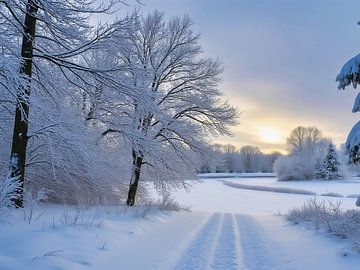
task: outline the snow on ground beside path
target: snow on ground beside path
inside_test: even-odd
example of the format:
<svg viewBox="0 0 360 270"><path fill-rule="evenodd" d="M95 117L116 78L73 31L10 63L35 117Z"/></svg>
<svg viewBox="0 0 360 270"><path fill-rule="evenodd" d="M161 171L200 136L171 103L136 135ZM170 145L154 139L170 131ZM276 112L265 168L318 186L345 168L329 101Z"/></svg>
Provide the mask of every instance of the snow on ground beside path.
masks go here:
<svg viewBox="0 0 360 270"><path fill-rule="evenodd" d="M274 173L263 173L259 172L261 173L209 173L199 174L198 177L200 178L207 179L226 178L234 178L238 177L245 178L258 178L267 177L265 178L272 177L276 177Z"/></svg>
<svg viewBox="0 0 360 270"><path fill-rule="evenodd" d="M319 195L325 195L328 193L334 193L340 195L344 197L357 197L356 195L360 194L360 178L352 178L344 180L334 180L330 181L320 180L289 181L277 181L277 179L272 177L256 177L250 178L236 177L230 178L230 176L225 178L218 178L215 180L222 181L229 181L233 183L237 183L245 185L260 186L272 188L286 188L296 190L304 190L309 192L313 192ZM207 180L203 179L203 181L209 181Z"/></svg>
<svg viewBox="0 0 360 270"><path fill-rule="evenodd" d="M197 230L206 222L209 213L191 213L187 212L173 213L152 213L148 219L134 217L128 214L101 214L102 226L66 226L58 223L57 218L62 215L62 210L56 207L52 209L47 209L38 220L30 224L24 223L22 213L14 214L11 221L0 223L0 269L13 270L23 270L62 269L67 270L90 269L158 269L170 269L169 265L178 259L179 254L186 246L182 247L181 241L187 242L192 239L192 232ZM88 211L85 215L92 215L94 211ZM53 216L55 226L53 226Z"/></svg>
<svg viewBox="0 0 360 270"><path fill-rule="evenodd" d="M97 269L101 270L124 269L138 270L147 269L239 269L254 270L269 269L273 270L322 269L330 270L345 269L357 269L360 264L360 254L351 253L346 257L342 256L344 248L349 249L348 242L334 238L328 238L326 234L307 230L300 226L293 226L276 213L285 213L292 207L298 206L311 197L307 195L287 194L238 189L223 185L221 181L206 180L195 183L191 192L179 191L174 194L179 203L193 207L191 212L180 212L164 213L157 211L151 212L147 218L136 218L132 210L125 213L108 212L99 214L99 209L83 210L84 225L68 226L58 220L66 214L69 220L76 210L70 207L67 213L60 206L41 206L37 211L31 224L24 223L22 210L18 210L5 222L0 222L0 269L12 270L75 269ZM340 198L345 208L354 208L354 199Z"/></svg>
<svg viewBox="0 0 360 270"><path fill-rule="evenodd" d="M269 214L286 213L291 207L299 207L307 200L315 197L312 195L290 194L283 193L267 192L252 190L239 189L223 185L221 181L205 180L199 183L194 182L191 192L187 192L183 190L178 191L175 195L175 199L181 204L190 206L192 211L200 211L223 212L237 213L254 215L255 214ZM349 209L355 208L355 203L356 199L352 198L331 198L329 199L341 200L344 208ZM231 179L232 182L241 181L244 179ZM325 200L330 198L324 197Z"/></svg>
<svg viewBox="0 0 360 270"><path fill-rule="evenodd" d="M223 184L232 187L242 189L254 190L259 191L263 191L281 193L295 194L310 195L316 195L316 193L310 191L297 189L281 187L275 187L263 186L257 185L259 186L253 185L247 185L240 183L236 183L229 181L224 181L226 180L222 181Z"/></svg>
<svg viewBox="0 0 360 270"><path fill-rule="evenodd" d="M272 259L278 260L274 268L264 268L267 269L309 269L320 270L318 269L335 270L346 269L348 270L357 269L360 262L360 255L357 253L350 253L345 258L344 251L348 243L337 238L330 238L324 233L308 230L300 226L295 226L288 223L283 219L276 216L264 215L252 216L252 222L256 222L256 225L252 224L247 224L250 229L260 238L260 246L265 247L266 253ZM254 267L249 269L260 269ZM248 236L251 234L244 234Z"/></svg>

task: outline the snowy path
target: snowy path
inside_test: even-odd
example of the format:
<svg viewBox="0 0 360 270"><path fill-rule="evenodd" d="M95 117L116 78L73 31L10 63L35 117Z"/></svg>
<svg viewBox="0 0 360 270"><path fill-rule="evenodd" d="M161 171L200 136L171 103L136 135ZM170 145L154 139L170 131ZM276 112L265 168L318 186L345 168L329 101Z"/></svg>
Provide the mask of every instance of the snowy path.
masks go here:
<svg viewBox="0 0 360 270"><path fill-rule="evenodd" d="M274 246L268 244L268 240L264 239L264 233L259 225L251 216L247 215L235 215L236 221L237 221L240 238L242 257L245 270L246 269L251 270L282 269L276 267L272 257L268 252L269 248L274 248Z"/></svg>
<svg viewBox="0 0 360 270"><path fill-rule="evenodd" d="M213 253L213 257L211 267L213 269L229 269L227 270L237 269L238 264L237 261L237 243L238 239L235 233L235 228L233 215L229 214L225 214L223 219L223 223L220 231L217 238L217 242Z"/></svg>
<svg viewBox="0 0 360 270"><path fill-rule="evenodd" d="M201 229L190 244L182 258L175 267L176 270L195 269L229 269L227 270L237 269L236 240L234 225L234 220L232 214L226 214L214 213L209 220Z"/></svg>
<svg viewBox="0 0 360 270"><path fill-rule="evenodd" d="M277 268L276 264L271 256L267 251L269 246L274 247L269 241L264 238L264 233L259 225L253 218L247 215L231 214L225 214L215 213L209 219L205 225L199 231L191 242L174 269L178 270L193 269L225 269L229 270L236 269L259 270L274 269L285 269L281 267Z"/></svg>
<svg viewBox="0 0 360 270"><path fill-rule="evenodd" d="M214 213L205 225L201 229L195 237L191 242L187 249L185 253L179 262L175 267L176 270L180 270L189 269L190 264L194 269L206 269L209 263L209 254L211 254L219 227L223 225L221 223L222 216L218 213Z"/></svg>
<svg viewBox="0 0 360 270"><path fill-rule="evenodd" d="M275 270L330 269L357 269L360 259L358 254L354 254L350 257L344 257L341 253L341 244L316 233L312 231L306 231L294 226L287 226L283 219L277 216L254 216L239 214L215 213L210 216L208 220L191 239L179 259L171 266L164 268L154 267L158 269L165 269L188 270L196 269L227 270Z"/></svg>

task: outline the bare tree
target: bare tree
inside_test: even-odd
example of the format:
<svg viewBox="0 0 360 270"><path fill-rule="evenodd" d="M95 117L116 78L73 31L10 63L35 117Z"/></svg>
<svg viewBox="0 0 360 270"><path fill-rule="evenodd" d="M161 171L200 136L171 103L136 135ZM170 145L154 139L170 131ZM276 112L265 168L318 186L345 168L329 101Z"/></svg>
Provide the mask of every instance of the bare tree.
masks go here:
<svg viewBox="0 0 360 270"><path fill-rule="evenodd" d="M255 172L255 169L258 167L257 164L259 161L259 156L262 154L259 148L254 146L248 146L243 146L240 150L240 159L242 163L242 166L244 170L244 172Z"/></svg>
<svg viewBox="0 0 360 270"><path fill-rule="evenodd" d="M322 138L322 134L320 130L318 128L314 127L307 127L299 126L292 130L292 131L287 139L287 143L290 148L291 153L292 152L302 152L308 150L313 150L315 147L316 143L318 143Z"/></svg>
<svg viewBox="0 0 360 270"><path fill-rule="evenodd" d="M166 22L162 13L155 12L146 17L133 16L133 28L127 34L126 45L117 47L114 54L117 58L116 62L127 70L123 75L127 81L128 89L133 89L133 94L124 101L111 105L111 113L105 116L108 128L103 134L116 133L120 134L124 140L128 141L132 149L132 173L127 202L130 206L134 205L137 190L143 165L147 165L147 169L156 171L161 166L167 172L172 172L175 164L184 163L191 166L185 154L189 149L199 153L203 152L206 139L209 135L229 134L229 127L236 123L237 111L226 102L222 101L222 93L218 88L218 84L222 70L218 60L209 58L202 58L198 35L194 34L191 28L192 22L190 17L174 18ZM160 178L161 187L166 182Z"/></svg>
<svg viewBox="0 0 360 270"><path fill-rule="evenodd" d="M222 147L223 148L224 156L224 166L226 171L231 173L235 172L236 168L236 147L230 144L227 144Z"/></svg>

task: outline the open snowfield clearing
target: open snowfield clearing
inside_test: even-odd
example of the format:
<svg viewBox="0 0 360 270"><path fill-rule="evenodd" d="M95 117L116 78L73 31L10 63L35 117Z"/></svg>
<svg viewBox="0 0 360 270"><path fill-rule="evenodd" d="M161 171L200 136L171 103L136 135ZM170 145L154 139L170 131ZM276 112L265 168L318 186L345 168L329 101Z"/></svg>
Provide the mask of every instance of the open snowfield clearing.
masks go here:
<svg viewBox="0 0 360 270"><path fill-rule="evenodd" d="M191 206L192 212L150 213L147 218L135 217L134 211L116 213L113 209L108 209L108 213L100 213L101 209L81 210L78 215L74 209L65 210L58 206L44 206L37 210L30 225L25 222L22 210L12 216L11 220L0 222L0 269L57 269L130 269L247 269L252 270L271 269L358 269L360 264L360 255L352 250L349 242L335 238L329 238L325 233L307 230L303 227L289 224L279 213L285 213L289 208L301 205L305 201L313 196L308 195L288 194L239 189L227 186L220 181L213 179L195 183L191 192L180 191L175 194L176 199L182 204ZM354 208L354 198L340 198L345 208ZM360 184L353 186L352 192L356 193L360 188ZM243 179L227 179L231 181L246 181ZM76 226L71 224L77 216ZM332 185L325 181L323 185ZM263 179L269 182L273 179Z"/></svg>

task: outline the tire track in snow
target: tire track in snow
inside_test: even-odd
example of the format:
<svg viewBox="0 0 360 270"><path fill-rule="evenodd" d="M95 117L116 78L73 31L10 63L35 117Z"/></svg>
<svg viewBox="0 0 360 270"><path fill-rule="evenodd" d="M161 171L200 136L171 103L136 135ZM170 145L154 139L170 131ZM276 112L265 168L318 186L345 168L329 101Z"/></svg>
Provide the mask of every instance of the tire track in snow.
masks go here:
<svg viewBox="0 0 360 270"><path fill-rule="evenodd" d="M207 223L203 226L195 237L195 239L191 242L189 246L186 250L183 256L177 264L174 269L178 270L201 269L206 269L212 249L216 236L217 231L221 221L222 215L219 213L214 213L211 217Z"/></svg>
<svg viewBox="0 0 360 270"><path fill-rule="evenodd" d="M236 261L237 259L237 253L236 240L237 240L235 232L233 215L229 214L225 214L224 217L223 222L218 235L215 248L213 252L213 260L211 264L211 269L217 269L221 270L225 269L228 270L238 269L238 265Z"/></svg>
<svg viewBox="0 0 360 270"><path fill-rule="evenodd" d="M273 270L278 269L267 252L267 248L270 246L266 246L266 241L264 235L261 228L257 222L250 216L246 215L235 215L236 221L238 226L240 237L240 242L242 258L244 266L246 270Z"/></svg>

